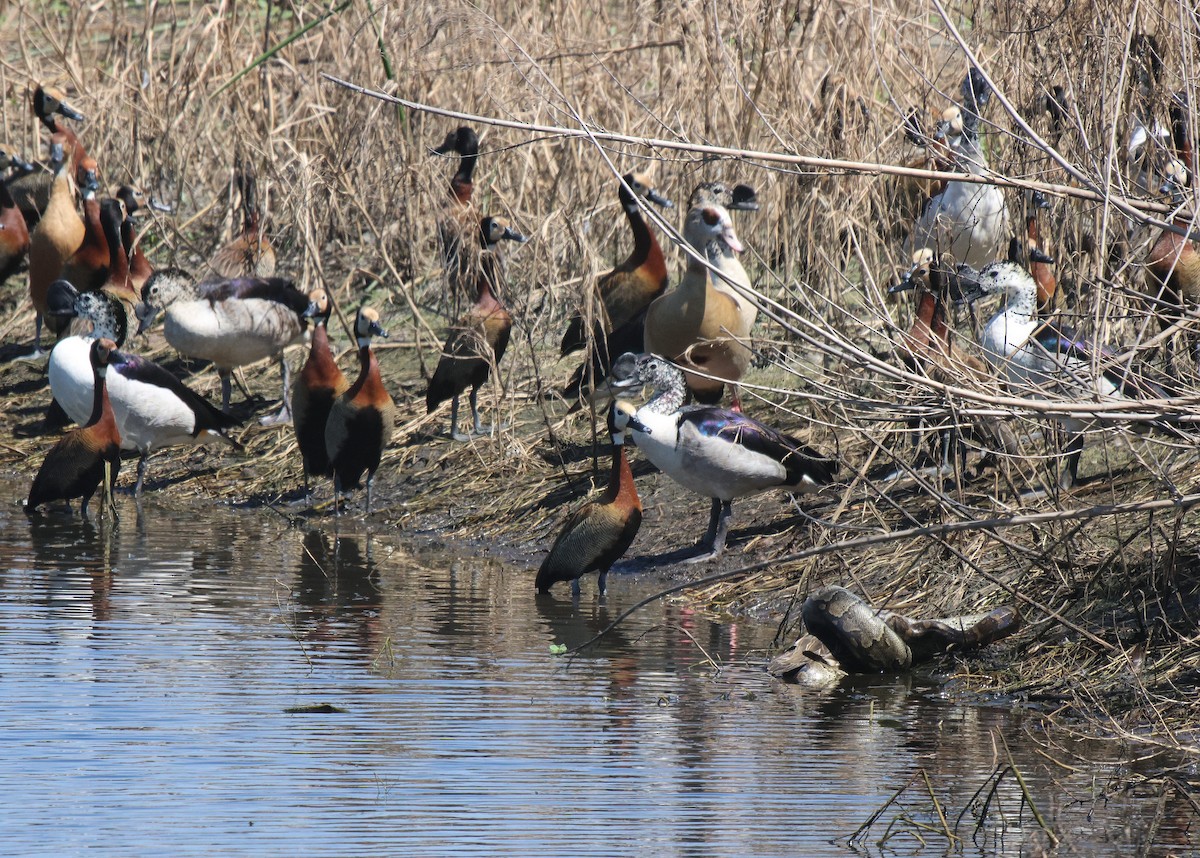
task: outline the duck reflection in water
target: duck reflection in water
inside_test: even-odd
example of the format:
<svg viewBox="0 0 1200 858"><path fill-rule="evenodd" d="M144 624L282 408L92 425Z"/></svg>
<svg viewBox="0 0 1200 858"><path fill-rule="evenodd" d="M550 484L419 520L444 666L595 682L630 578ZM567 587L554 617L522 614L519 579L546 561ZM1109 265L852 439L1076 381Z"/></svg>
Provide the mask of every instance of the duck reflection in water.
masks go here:
<svg viewBox="0 0 1200 858"><path fill-rule="evenodd" d="M329 645L340 643L351 645L354 657L369 661L375 657L379 636L379 621L382 598L376 565L371 557L371 536L342 535L332 538L322 530L311 530L304 537L298 571L295 599L298 607L296 621L305 641Z"/></svg>
<svg viewBox="0 0 1200 858"><path fill-rule="evenodd" d="M62 608L68 601L82 607L84 600L83 576L87 576L87 607L94 622L111 620L114 577L112 567L115 540L118 528L102 518L98 528L92 521L58 516L34 516L29 519L29 538L37 568L46 572L44 579L46 591L44 604ZM0 568L10 568L13 564L0 553Z"/></svg>

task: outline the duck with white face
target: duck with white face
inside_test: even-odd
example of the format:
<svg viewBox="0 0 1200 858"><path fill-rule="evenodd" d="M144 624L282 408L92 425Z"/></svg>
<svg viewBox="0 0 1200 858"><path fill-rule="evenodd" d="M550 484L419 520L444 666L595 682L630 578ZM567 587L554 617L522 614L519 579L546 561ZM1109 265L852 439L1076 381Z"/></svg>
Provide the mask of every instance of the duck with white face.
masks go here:
<svg viewBox="0 0 1200 858"><path fill-rule="evenodd" d="M1037 305L1038 284L1029 272L1016 263L1001 260L976 271L968 266L960 266L957 275L963 287L963 300L969 302L995 295L1003 296L1002 304L985 325L979 341L985 357L1000 377L1016 394L1040 399L1107 400L1131 398L1166 399L1178 395L1175 385L1165 378L1152 378L1147 368L1131 366L1128 361L1118 360L1114 351L1083 336L1068 327L1039 319ZM1056 418L1056 424L1068 434L1058 484L1066 490L1075 484L1080 456L1084 445L1084 431L1096 421L1078 417ZM1153 423L1175 435L1179 432L1167 423Z"/></svg>
<svg viewBox="0 0 1200 858"><path fill-rule="evenodd" d="M712 499L709 527L691 563L714 559L723 552L729 528L732 500L775 488L794 493L813 493L833 482L839 464L797 439L733 410L703 406L684 407L686 391L683 371L658 355L624 355L614 367L615 387L635 389L649 384L655 391L651 399L634 413L629 422L632 440L649 460L681 486Z"/></svg>

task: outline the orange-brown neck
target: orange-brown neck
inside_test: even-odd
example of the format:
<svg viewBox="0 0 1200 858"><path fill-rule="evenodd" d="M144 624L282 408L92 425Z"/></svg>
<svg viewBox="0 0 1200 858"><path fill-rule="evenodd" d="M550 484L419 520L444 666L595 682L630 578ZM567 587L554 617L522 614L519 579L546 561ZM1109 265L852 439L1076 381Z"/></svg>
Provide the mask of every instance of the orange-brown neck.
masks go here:
<svg viewBox="0 0 1200 858"><path fill-rule="evenodd" d="M360 372L355 382L347 392L347 398L360 407L378 405L391 400L382 384L380 372L377 360L369 345L362 345L359 349Z"/></svg>
<svg viewBox="0 0 1200 858"><path fill-rule="evenodd" d="M343 375L334 360L329 343L325 320L321 319L313 327L310 353L301 375L310 386L325 385L332 387Z"/></svg>
<svg viewBox="0 0 1200 858"><path fill-rule="evenodd" d="M637 493L630 465L625 452L625 444L614 445L614 449L609 481L605 493L600 500L601 503L608 504L616 503L624 508L641 510L640 498Z"/></svg>

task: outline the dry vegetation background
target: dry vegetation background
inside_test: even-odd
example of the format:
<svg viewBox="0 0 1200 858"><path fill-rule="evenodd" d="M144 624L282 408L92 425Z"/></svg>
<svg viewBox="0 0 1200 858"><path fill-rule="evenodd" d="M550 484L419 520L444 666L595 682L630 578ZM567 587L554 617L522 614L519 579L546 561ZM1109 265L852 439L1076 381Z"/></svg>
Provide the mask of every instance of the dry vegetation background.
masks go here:
<svg viewBox="0 0 1200 858"><path fill-rule="evenodd" d="M446 418L424 419L422 373L435 362L448 315L455 313L438 270L435 224L454 163L428 153L459 122L366 97L323 79L322 72L425 104L504 119L688 142L888 164L909 163L921 153L904 139L900 119L913 107L930 119L957 96L967 65L937 6L924 2L560 2L483 4L355 0L335 7L319 3L11 3L3 7L0 124L13 150L41 156L43 135L27 105L35 81L58 84L87 118L80 131L111 187L129 180L177 206L174 216L157 217L148 239L153 262L193 265L229 234L231 166L240 157L257 167L282 270L305 286L333 288L344 311L367 296L382 308L406 361L389 378L404 423L385 461L394 474L472 472L472 502L455 501L454 528L548 537L589 483L590 464L561 454L592 439L587 420L561 421L565 406L540 394L563 383L574 366L554 351L568 312L629 246L611 170L653 166L660 189L682 206L695 183L716 178L755 185L763 209L737 219L751 277L794 331L759 316L760 363L748 379L764 388L747 410L842 456L846 483L795 517L775 500L739 505L734 532L755 520L786 520L752 545L766 569L704 590L704 599L751 609L801 595L816 582L851 583L875 602L926 615L967 612L1018 599L1030 624L1012 648L1014 664L977 684L1031 695L1052 707L1080 702L1076 678L1089 671L1108 708L1124 712L1131 729L1164 738L1197 701L1196 514L1188 511L1200 472L1191 447L1164 438L1134 437L1116 422L1090 437L1084 474L1115 473L1074 493L1023 507L1013 494L1045 475L1044 443L974 480L890 490L864 477L872 466L913 459L910 442L896 431L915 392L868 360L894 361L892 334L909 326L911 303L884 298L920 197L910 181L608 144L483 126L475 195L482 212L503 214L533 240L507 253L508 299L518 323L495 409L503 416L526 415L497 442L455 447L429 436ZM952 3L947 14L1020 115L1103 193L1134 197L1126 151L1139 60L1128 48L1137 32L1156 36L1164 70L1149 107L1164 125L1171 92L1196 86L1197 21L1188 3L1014 3ZM1128 347L1157 333L1134 299L1150 227L1131 225L1110 203L1056 198L1044 224L1074 325ZM1079 186L993 101L986 112L985 147L998 174ZM1012 420L1023 433L1043 428L1038 404L998 405L987 396L920 394L942 414ZM4 342L27 338L33 322L21 277L4 286ZM789 560L799 550L923 525L934 534ZM1059 510L1086 510L1077 517L942 534L939 525ZM298 483L298 457L250 471L264 495ZM432 476L390 519L447 507ZM1166 510L1094 517L1093 506L1162 500ZM1043 98L1057 84L1067 92L1067 120L1054 128ZM708 503L686 498L687 520L670 531L699 534ZM264 457L291 442L276 433L251 433L247 443ZM305 27L312 28L238 79L260 54ZM1012 190L1009 209L1019 223L1021 194ZM648 496L680 499L655 483ZM672 270L682 269L682 255L667 248ZM246 491L236 485L210 489L217 496Z"/></svg>

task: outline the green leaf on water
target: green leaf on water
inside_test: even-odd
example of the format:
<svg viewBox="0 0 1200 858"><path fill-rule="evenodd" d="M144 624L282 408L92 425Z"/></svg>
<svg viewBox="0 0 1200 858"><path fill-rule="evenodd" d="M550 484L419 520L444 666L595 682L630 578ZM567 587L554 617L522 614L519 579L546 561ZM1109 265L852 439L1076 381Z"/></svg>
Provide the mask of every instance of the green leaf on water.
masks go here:
<svg viewBox="0 0 1200 858"><path fill-rule="evenodd" d="M549 646L550 653L553 655L562 655L566 653L568 647L564 644L559 644L551 643Z"/></svg>

